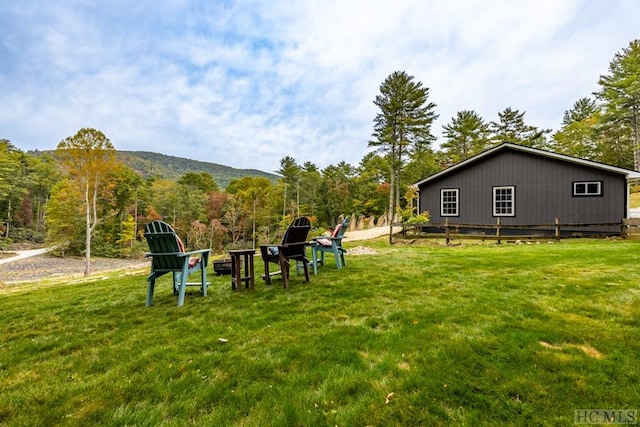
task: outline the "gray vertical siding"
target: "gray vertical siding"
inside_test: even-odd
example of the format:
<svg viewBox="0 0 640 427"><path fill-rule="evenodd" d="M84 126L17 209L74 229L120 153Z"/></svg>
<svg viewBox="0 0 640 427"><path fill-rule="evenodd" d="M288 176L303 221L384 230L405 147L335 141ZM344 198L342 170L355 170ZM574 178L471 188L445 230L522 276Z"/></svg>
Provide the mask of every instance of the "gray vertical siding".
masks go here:
<svg viewBox="0 0 640 427"><path fill-rule="evenodd" d="M501 222L506 225L513 224L527 225L553 223L557 216L562 223L599 223L618 222L626 217L627 186L625 176L596 168L513 150L502 150L434 180L423 183L420 188L420 212L428 210L434 223L444 222L445 218L440 216L440 190L446 188L459 188L459 217L449 217L449 222L468 224L495 224L497 219L493 215L493 186L515 186L515 217L501 217ZM573 181L602 181L602 197L572 197Z"/></svg>

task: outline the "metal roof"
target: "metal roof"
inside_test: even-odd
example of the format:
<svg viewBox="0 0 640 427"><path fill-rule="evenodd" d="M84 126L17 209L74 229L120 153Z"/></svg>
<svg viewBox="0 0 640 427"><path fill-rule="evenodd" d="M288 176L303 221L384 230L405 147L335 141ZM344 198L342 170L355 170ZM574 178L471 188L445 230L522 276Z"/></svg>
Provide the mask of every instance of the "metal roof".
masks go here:
<svg viewBox="0 0 640 427"><path fill-rule="evenodd" d="M594 161L579 158L571 156L511 143L502 143L454 165L428 177L414 184L418 186L424 183L437 179L477 162L481 161L485 157L500 151L509 149L569 162L624 175L628 181L633 180L640 180L640 172L614 166Z"/></svg>

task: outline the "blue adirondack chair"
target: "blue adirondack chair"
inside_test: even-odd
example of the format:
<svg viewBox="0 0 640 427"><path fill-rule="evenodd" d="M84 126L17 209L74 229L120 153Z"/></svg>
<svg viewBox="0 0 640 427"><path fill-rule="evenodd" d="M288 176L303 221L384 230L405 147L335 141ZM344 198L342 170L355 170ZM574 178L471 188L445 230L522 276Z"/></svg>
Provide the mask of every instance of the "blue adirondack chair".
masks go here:
<svg viewBox="0 0 640 427"><path fill-rule="evenodd" d="M280 245L260 245L261 254L264 264L265 274L263 277L267 285L269 285L271 277L276 274L281 274L284 288L288 288L288 280L290 268L290 262L294 261L302 263L304 270L306 282L310 282L309 269L309 260L306 256L307 237L311 227L310 220L306 217L298 217L289 226L284 234ZM269 267L269 263L275 263L279 265L280 269L275 272L270 272Z"/></svg>
<svg viewBox="0 0 640 427"><path fill-rule="evenodd" d="M147 299L146 303L147 307L152 305L156 278L171 272L173 276L173 289L174 295L178 295L178 307L183 305L187 286L200 286L203 296L207 295L207 281L206 270L208 265L210 250L206 249L186 252L180 239L172 227L167 223L160 221L153 221L145 227L145 235L150 251L144 255L152 258L151 271L147 279L148 285ZM200 282L188 282L189 275L200 270Z"/></svg>
<svg viewBox="0 0 640 427"><path fill-rule="evenodd" d="M346 217L342 223L337 225L331 236L322 236L314 238L313 241L316 245L314 249L316 252L320 254L320 259L314 259L314 263L324 265L325 259L325 253L330 253L334 256L337 269L340 269L346 265L345 255L346 251L342 246L342 240L346 231L347 231L350 221L350 217Z"/></svg>

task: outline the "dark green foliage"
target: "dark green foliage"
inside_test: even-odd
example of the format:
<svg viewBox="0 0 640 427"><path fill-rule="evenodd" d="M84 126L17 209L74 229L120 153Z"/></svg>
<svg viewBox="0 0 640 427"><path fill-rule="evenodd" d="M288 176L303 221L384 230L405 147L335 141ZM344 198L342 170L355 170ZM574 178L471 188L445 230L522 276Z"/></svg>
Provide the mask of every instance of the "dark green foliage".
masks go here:
<svg viewBox="0 0 640 427"><path fill-rule="evenodd" d="M588 98L582 98L576 102L571 110L565 111L561 129L553 135L553 140L550 147L557 152L591 160L601 160L603 156L599 146L599 134L598 130L602 119L602 115L599 108L595 102Z"/></svg>
<svg viewBox="0 0 640 427"><path fill-rule="evenodd" d="M541 130L534 126L526 124L524 120L525 112L521 112L508 107L503 111L498 113L499 120L490 124L491 129L495 143L498 144L506 142L538 148L545 148L547 142L546 135L552 131L548 129Z"/></svg>
<svg viewBox="0 0 640 427"><path fill-rule="evenodd" d="M462 161L488 148L491 144L489 125L485 123L481 116L474 111L469 111L465 110L457 113L456 117L452 118L451 123L443 127L446 140L441 146L447 154L452 165Z"/></svg>
<svg viewBox="0 0 640 427"><path fill-rule="evenodd" d="M45 207L52 187L60 177L60 173L51 157L35 158L22 152L5 139L0 139L0 236L13 238L19 241L30 236L42 235L44 228Z"/></svg>
<svg viewBox="0 0 640 427"><path fill-rule="evenodd" d="M563 118L562 125L567 126L573 123L579 122L589 118L598 111L598 107L595 101L589 98L582 98L575 102L573 107L570 111L565 111Z"/></svg>
<svg viewBox="0 0 640 427"><path fill-rule="evenodd" d="M636 39L630 42L628 46L620 52L616 53L609 65L608 74L600 76L598 83L601 88L596 95L603 103L606 120L618 128L626 128L628 136L622 136L622 143L628 144L633 152L634 161L633 166L635 170L640 170L640 40Z"/></svg>
<svg viewBox="0 0 640 427"><path fill-rule="evenodd" d="M634 40L620 52L616 53L608 68L609 74L601 75L598 81L600 88L595 94L598 103L588 98L582 98L575 103L572 109L565 112L561 129L555 133L551 147L556 151L621 167L638 170L640 166L639 130L640 112L640 40Z"/></svg>

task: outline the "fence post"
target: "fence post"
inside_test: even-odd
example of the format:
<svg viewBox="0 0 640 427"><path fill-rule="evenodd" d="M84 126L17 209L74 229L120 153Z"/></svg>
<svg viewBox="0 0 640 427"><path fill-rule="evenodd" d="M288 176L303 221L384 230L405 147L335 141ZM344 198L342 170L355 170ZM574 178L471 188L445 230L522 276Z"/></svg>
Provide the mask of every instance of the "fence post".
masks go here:
<svg viewBox="0 0 640 427"><path fill-rule="evenodd" d="M448 246L450 242L449 227L449 223L448 218L445 218L445 225L444 223L445 231L445 235L446 243Z"/></svg>
<svg viewBox="0 0 640 427"><path fill-rule="evenodd" d="M560 222L558 217L555 217L555 239L558 240L560 239Z"/></svg>
<svg viewBox="0 0 640 427"><path fill-rule="evenodd" d="M497 243L497 244L501 244L501 231L500 233L501 227L501 217L497 217L496 231Z"/></svg>

